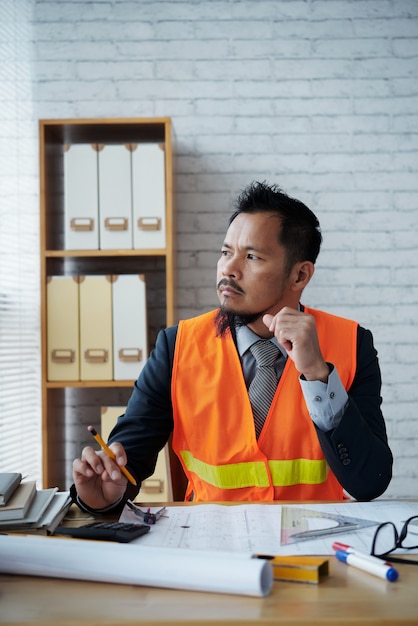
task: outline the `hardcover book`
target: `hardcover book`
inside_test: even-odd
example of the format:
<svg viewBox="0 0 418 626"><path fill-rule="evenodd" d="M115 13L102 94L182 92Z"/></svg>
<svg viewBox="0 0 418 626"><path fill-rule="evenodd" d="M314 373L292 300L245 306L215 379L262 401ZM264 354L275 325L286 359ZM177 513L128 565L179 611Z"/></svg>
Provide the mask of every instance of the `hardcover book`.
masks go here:
<svg viewBox="0 0 418 626"><path fill-rule="evenodd" d="M0 508L6 505L8 501L19 485L22 479L22 474L15 472L11 472L7 473L0 473Z"/></svg>
<svg viewBox="0 0 418 626"><path fill-rule="evenodd" d="M0 522L10 520L21 519L25 518L26 515L34 498L36 491L36 481L28 481L26 482L21 482L9 499L6 505L0 508Z"/></svg>

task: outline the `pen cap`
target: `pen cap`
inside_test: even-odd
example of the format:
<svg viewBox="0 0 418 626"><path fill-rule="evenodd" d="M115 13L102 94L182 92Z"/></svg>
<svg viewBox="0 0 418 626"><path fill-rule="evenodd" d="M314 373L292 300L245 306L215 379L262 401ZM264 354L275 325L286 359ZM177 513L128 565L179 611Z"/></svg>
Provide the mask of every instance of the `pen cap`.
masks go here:
<svg viewBox="0 0 418 626"><path fill-rule="evenodd" d="M335 553L336 558L342 562L347 563L348 553L342 550L337 550Z"/></svg>
<svg viewBox="0 0 418 626"><path fill-rule="evenodd" d="M399 575L398 572L398 571L391 567L390 566L386 573L386 578L391 582L393 582L397 580Z"/></svg>

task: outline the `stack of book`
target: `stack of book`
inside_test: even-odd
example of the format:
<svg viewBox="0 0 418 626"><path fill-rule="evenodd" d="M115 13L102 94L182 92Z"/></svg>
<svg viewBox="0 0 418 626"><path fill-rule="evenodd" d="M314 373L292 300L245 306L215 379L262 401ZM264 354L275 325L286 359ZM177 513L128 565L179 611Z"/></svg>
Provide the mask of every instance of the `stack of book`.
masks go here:
<svg viewBox="0 0 418 626"><path fill-rule="evenodd" d="M69 492L59 492L57 488L37 490L35 481L23 481L19 472L0 473L0 533L52 534L67 512L71 504L71 498Z"/></svg>

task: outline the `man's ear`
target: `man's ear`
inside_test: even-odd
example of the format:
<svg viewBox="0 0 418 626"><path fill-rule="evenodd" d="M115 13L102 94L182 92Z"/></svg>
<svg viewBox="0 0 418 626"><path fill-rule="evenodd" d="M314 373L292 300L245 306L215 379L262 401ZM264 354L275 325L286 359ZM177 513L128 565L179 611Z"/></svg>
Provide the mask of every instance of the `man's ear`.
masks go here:
<svg viewBox="0 0 418 626"><path fill-rule="evenodd" d="M292 288L295 290L301 291L307 286L311 279L314 273L315 269L314 264L310 261L305 261L296 263L292 270Z"/></svg>

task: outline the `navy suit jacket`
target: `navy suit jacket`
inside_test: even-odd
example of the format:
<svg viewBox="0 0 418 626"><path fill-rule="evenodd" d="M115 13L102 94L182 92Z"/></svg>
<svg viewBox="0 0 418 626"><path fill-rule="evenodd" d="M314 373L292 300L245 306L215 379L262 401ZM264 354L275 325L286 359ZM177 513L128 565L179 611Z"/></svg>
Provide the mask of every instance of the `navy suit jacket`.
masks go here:
<svg viewBox="0 0 418 626"><path fill-rule="evenodd" d="M316 429L317 435L325 457L330 467L345 490L355 499L366 501L380 496L386 489L391 479L393 458L388 443L384 419L381 410L381 374L371 332L358 326L358 355L356 373L348 394L349 398L341 421L336 429L326 432ZM177 329L176 325L160 332L154 349L135 385L125 413L111 432L109 442L120 441L128 454L128 467L138 481L142 481L153 473L158 453L167 442L173 429L173 417L171 399L171 376ZM129 483L124 499L137 494Z"/></svg>

